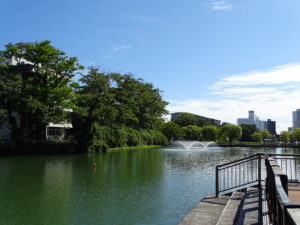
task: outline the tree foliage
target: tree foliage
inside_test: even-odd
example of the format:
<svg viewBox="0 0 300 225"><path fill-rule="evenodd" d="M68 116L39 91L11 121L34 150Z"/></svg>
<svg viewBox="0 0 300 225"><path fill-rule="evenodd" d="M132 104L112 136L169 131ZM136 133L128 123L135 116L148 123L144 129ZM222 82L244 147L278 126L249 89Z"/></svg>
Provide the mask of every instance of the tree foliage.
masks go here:
<svg viewBox="0 0 300 225"><path fill-rule="evenodd" d="M183 138L187 140L202 140L202 134L201 130L203 130L199 127L194 125L190 125L188 126L182 127Z"/></svg>
<svg viewBox="0 0 300 225"><path fill-rule="evenodd" d="M141 135L151 136L148 140L155 140L155 144L165 143L166 138L162 141L157 139L162 138L162 133L149 133L149 130L158 130L162 123L162 117L166 112L165 107L167 103L162 98L160 94L160 90L153 87L152 83L147 83L128 74L123 75L115 73L102 73L96 68L89 68L87 74L83 75L80 81L83 85L76 87L76 103L77 107L74 112L73 119L74 128L78 138L82 140L82 143L94 143L96 139L101 140L111 147L117 147L121 145L111 140L111 137L115 137L119 135L121 139L123 138L122 144L130 145L141 144L145 142L141 141ZM97 135L95 140L96 130L100 130L104 129L103 133L108 133L107 129L110 130L110 140ZM103 128L93 129L99 126ZM121 136L123 132L125 136ZM99 146L103 145L99 142ZM118 129L113 128L118 126Z"/></svg>
<svg viewBox="0 0 300 225"><path fill-rule="evenodd" d="M161 131L168 139L170 141L174 139L176 140L177 139L183 136L182 131L179 125L172 121L171 121L162 125L161 129L160 129Z"/></svg>
<svg viewBox="0 0 300 225"><path fill-rule="evenodd" d="M290 133L287 131L282 131L280 134L280 140L284 143L285 147L290 139Z"/></svg>
<svg viewBox="0 0 300 225"><path fill-rule="evenodd" d="M238 140L242 135L242 128L240 126L229 124L222 126L219 131L219 138L228 142L232 145L232 144L234 140Z"/></svg>
<svg viewBox="0 0 300 225"><path fill-rule="evenodd" d="M253 141L252 134L257 131L258 131L258 130L254 124L241 124L240 126L242 129L242 135L240 141L244 141L246 142Z"/></svg>
<svg viewBox="0 0 300 225"><path fill-rule="evenodd" d="M298 142L298 147L300 147L300 128L294 128L294 131L293 129L292 133L294 140Z"/></svg>
<svg viewBox="0 0 300 225"><path fill-rule="evenodd" d="M215 125L214 120L212 119L206 118L202 118L195 115L191 113L180 113L174 121L176 123L180 126L183 127L191 125L193 125L201 127L209 125Z"/></svg>
<svg viewBox="0 0 300 225"><path fill-rule="evenodd" d="M202 134L203 140L208 141L216 141L217 137L218 130L217 127L209 125L208 126L204 126L202 129Z"/></svg>
<svg viewBox="0 0 300 225"><path fill-rule="evenodd" d="M182 113L173 121L181 127L183 127L191 125L197 125L198 120L196 116L190 113Z"/></svg>
<svg viewBox="0 0 300 225"><path fill-rule="evenodd" d="M254 141L258 142L262 142L263 138L261 132L257 131L255 132L251 135L251 136Z"/></svg>
<svg viewBox="0 0 300 225"><path fill-rule="evenodd" d="M262 139L265 145L266 140L271 138L271 135L268 130L264 129L261 131L260 131L262 138Z"/></svg>
<svg viewBox="0 0 300 225"><path fill-rule="evenodd" d="M51 123L57 123L66 120L68 114L63 109L70 109L74 107L71 100L73 96L72 88L70 86L70 82L76 71L83 68L78 63L76 57L69 57L62 51L52 46L50 41L40 41L42 42L28 43L21 42L14 44L7 44L4 50L0 51L0 108L3 115L5 113L12 130L14 139L33 139L40 140L45 138L45 126ZM18 116L22 117L26 124L22 126L18 125ZM11 63L12 59L14 63Z"/></svg>

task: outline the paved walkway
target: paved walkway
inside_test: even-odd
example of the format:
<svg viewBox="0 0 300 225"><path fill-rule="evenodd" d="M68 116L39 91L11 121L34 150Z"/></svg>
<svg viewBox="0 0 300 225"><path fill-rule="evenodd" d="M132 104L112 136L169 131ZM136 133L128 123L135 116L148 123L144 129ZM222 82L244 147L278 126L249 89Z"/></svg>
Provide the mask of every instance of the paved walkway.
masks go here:
<svg viewBox="0 0 300 225"><path fill-rule="evenodd" d="M213 196L206 196L197 206L193 208L191 212L184 217L182 221L177 224L180 225L215 225L220 217L228 201L229 197L230 196L220 196L217 198Z"/></svg>
<svg viewBox="0 0 300 225"><path fill-rule="evenodd" d="M291 201L296 203L300 203L300 185L288 185L288 196L290 200Z"/></svg>

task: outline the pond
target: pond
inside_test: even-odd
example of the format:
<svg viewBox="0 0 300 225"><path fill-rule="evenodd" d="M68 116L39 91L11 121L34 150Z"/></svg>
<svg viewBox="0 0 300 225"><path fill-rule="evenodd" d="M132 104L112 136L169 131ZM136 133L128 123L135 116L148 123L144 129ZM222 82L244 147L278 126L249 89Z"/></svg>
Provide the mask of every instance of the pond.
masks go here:
<svg viewBox="0 0 300 225"><path fill-rule="evenodd" d="M287 150L267 148L233 148L209 147L190 150L166 148L158 149L145 149L104 153L99 154L63 155L23 156L13 157L0 157L0 212L1 224L10 225L124 225L176 225L205 195L214 193L214 187L215 165L261 152L288 153L296 150ZM94 163L98 164L95 168L91 165Z"/></svg>

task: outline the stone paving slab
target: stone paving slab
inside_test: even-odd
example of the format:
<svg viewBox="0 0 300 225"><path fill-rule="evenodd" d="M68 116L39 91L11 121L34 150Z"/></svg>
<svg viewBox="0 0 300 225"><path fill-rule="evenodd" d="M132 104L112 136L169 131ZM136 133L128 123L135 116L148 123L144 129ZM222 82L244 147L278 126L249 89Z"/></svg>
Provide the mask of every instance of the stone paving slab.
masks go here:
<svg viewBox="0 0 300 225"><path fill-rule="evenodd" d="M224 209L222 214L217 223L217 225L233 225L236 221L237 214L239 213L239 209L244 197L244 193L242 192L236 192L238 191L234 192L233 193Z"/></svg>
<svg viewBox="0 0 300 225"><path fill-rule="evenodd" d="M178 225L216 225L216 224L222 213L229 199L229 196L220 196L216 198L215 196L209 195L202 199L201 201L197 206L192 209L192 211L185 216L182 221L179 222Z"/></svg>
<svg viewBox="0 0 300 225"><path fill-rule="evenodd" d="M245 195L244 203L241 209L238 222L237 221L237 225L258 225L259 223L260 200L260 192L258 188L254 188L250 187L251 188L247 188Z"/></svg>

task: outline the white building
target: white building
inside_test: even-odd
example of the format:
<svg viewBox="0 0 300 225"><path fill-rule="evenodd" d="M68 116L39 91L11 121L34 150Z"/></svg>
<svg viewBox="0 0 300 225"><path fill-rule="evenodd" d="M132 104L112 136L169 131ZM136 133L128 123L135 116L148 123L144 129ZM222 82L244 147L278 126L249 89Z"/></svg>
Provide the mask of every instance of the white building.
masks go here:
<svg viewBox="0 0 300 225"><path fill-rule="evenodd" d="M293 111L292 115L293 119L293 128L300 128L300 109L296 109L296 111Z"/></svg>
<svg viewBox="0 0 300 225"><path fill-rule="evenodd" d="M237 123L238 125L245 124L251 125L251 124L255 125L258 130L268 129L266 127L266 122L261 120L259 120L259 117L255 115L254 111L253 110L249 110L251 111L248 111L248 118L239 118L237 119Z"/></svg>

